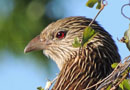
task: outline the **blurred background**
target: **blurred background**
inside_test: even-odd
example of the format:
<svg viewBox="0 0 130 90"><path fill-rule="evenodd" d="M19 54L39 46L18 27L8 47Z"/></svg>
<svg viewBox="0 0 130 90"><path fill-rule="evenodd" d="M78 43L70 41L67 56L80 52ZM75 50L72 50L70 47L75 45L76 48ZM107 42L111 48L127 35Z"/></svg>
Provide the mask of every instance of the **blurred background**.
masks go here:
<svg viewBox="0 0 130 90"><path fill-rule="evenodd" d="M94 18L98 11L94 8L89 8L85 6L85 4L87 0L0 0L0 90L37 90L35 89L39 86L43 86L44 87L47 80L48 79L52 80L56 75L59 71L55 63L42 54L42 51L32 52L27 54L23 54L24 48L30 40L41 32L47 25L53 21L55 21L62 18L72 16L85 16L89 18ZM108 4L98 17L97 20L113 37L119 49L119 52L122 58L122 59L130 54L125 45L117 41L117 37L119 39L124 35L124 31L128 29L129 25L130 22L122 16L120 10L122 5L128 3L128 0L108 0ZM129 6L124 8L124 13L130 17L130 8Z"/></svg>

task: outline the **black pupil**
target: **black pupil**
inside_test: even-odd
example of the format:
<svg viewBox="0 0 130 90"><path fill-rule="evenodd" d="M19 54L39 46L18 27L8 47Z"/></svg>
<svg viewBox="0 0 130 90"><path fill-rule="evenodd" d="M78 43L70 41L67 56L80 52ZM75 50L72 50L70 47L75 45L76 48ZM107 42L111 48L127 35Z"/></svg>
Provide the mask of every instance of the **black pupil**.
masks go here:
<svg viewBox="0 0 130 90"><path fill-rule="evenodd" d="M62 31L61 31L57 33L56 37L59 38L63 38L65 35L66 34Z"/></svg>

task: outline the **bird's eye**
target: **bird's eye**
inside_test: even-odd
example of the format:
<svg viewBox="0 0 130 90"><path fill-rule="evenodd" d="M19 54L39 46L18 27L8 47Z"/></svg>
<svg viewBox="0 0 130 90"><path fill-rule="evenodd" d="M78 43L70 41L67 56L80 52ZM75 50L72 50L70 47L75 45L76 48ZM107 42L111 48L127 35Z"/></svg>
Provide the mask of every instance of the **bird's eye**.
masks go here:
<svg viewBox="0 0 130 90"><path fill-rule="evenodd" d="M66 33L67 32L61 31L57 33L56 36L57 38L61 39L65 37Z"/></svg>

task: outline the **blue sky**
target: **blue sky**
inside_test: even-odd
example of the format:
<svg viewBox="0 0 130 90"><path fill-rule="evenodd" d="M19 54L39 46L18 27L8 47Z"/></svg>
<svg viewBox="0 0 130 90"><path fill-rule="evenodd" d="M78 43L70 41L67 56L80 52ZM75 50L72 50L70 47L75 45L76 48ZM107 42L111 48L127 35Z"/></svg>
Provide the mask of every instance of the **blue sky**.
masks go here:
<svg viewBox="0 0 130 90"><path fill-rule="evenodd" d="M11 53L7 51L3 52L1 52L0 56L2 59L2 61L0 63L0 90L36 90L36 87L41 86L45 87L45 83L47 80L47 78L51 79L55 77L58 72L58 68L56 66L54 62L50 62L52 71L48 74L47 75L47 70L43 68L42 71L40 68L42 67L40 67L35 64L35 59L37 59L32 57L34 56L28 55L24 55L17 57ZM130 53L124 44L117 41L117 38L121 38L124 34L125 30L127 30L129 26L130 21L129 21L122 16L121 13L121 6L124 4L128 3L128 0L108 0L108 4L101 13L98 17L97 20L113 37L119 49L119 52L122 58L123 58L129 55ZM85 16L89 18L94 18L98 11L94 8L89 8L85 6L85 4L87 0L54 0L50 3L48 3L48 5L46 7L48 11L50 10L51 12L47 12L46 14L51 17L64 18L64 17L75 16ZM125 9L125 13L130 16L130 7L126 7ZM4 2L4 0L0 0L0 2ZM27 59L32 59L32 61L29 60ZM5 10L7 10L4 5ZM24 59L24 63L23 61Z"/></svg>

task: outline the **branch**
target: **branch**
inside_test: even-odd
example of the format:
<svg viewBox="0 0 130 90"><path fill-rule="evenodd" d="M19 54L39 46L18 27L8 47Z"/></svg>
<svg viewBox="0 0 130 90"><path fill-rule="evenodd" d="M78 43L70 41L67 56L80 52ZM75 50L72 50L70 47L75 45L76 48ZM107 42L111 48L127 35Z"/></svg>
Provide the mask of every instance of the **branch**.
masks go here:
<svg viewBox="0 0 130 90"><path fill-rule="evenodd" d="M124 4L121 8L121 13L126 19L130 20L130 17L126 16L123 11L124 7L129 6L130 6L130 0L129 1L129 3L128 4Z"/></svg>
<svg viewBox="0 0 130 90"><path fill-rule="evenodd" d="M129 72L126 73L122 76L122 73L126 71L125 70L130 66L130 56L126 57L124 60L126 61L123 63L120 62L111 74L104 79L106 80L103 80L101 84L98 88L97 90L99 90L103 88L105 87L103 86L108 86L109 84L113 84L114 86L110 89L111 90L118 88L116 87L119 86L120 83L127 77L128 73ZM113 82L114 81L115 81L120 78L120 77L123 77L119 80L120 81L115 84L115 86Z"/></svg>
<svg viewBox="0 0 130 90"><path fill-rule="evenodd" d="M115 88L127 77L128 73L124 73L126 74L122 76L122 74L130 65L130 58L129 60L130 56L127 57L123 60L126 62L122 63L120 62L113 71L112 73L102 80L91 86L85 89L86 90L90 89L98 85L100 86L96 89L99 90L103 89L104 90L104 87L105 89L107 85L108 87L108 85L113 83L115 81L120 77L122 77L120 81L118 82L117 83L117 84L113 86L110 90L113 90Z"/></svg>
<svg viewBox="0 0 130 90"><path fill-rule="evenodd" d="M97 17L101 12L107 4L107 1L105 5L103 2L103 0L101 0L101 7L98 13L97 14L88 26L90 27L94 21L95 21Z"/></svg>
<svg viewBox="0 0 130 90"><path fill-rule="evenodd" d="M51 81L49 80L47 81L45 86L45 90L49 90L52 84L57 80L58 76L55 77L57 78L55 78Z"/></svg>

